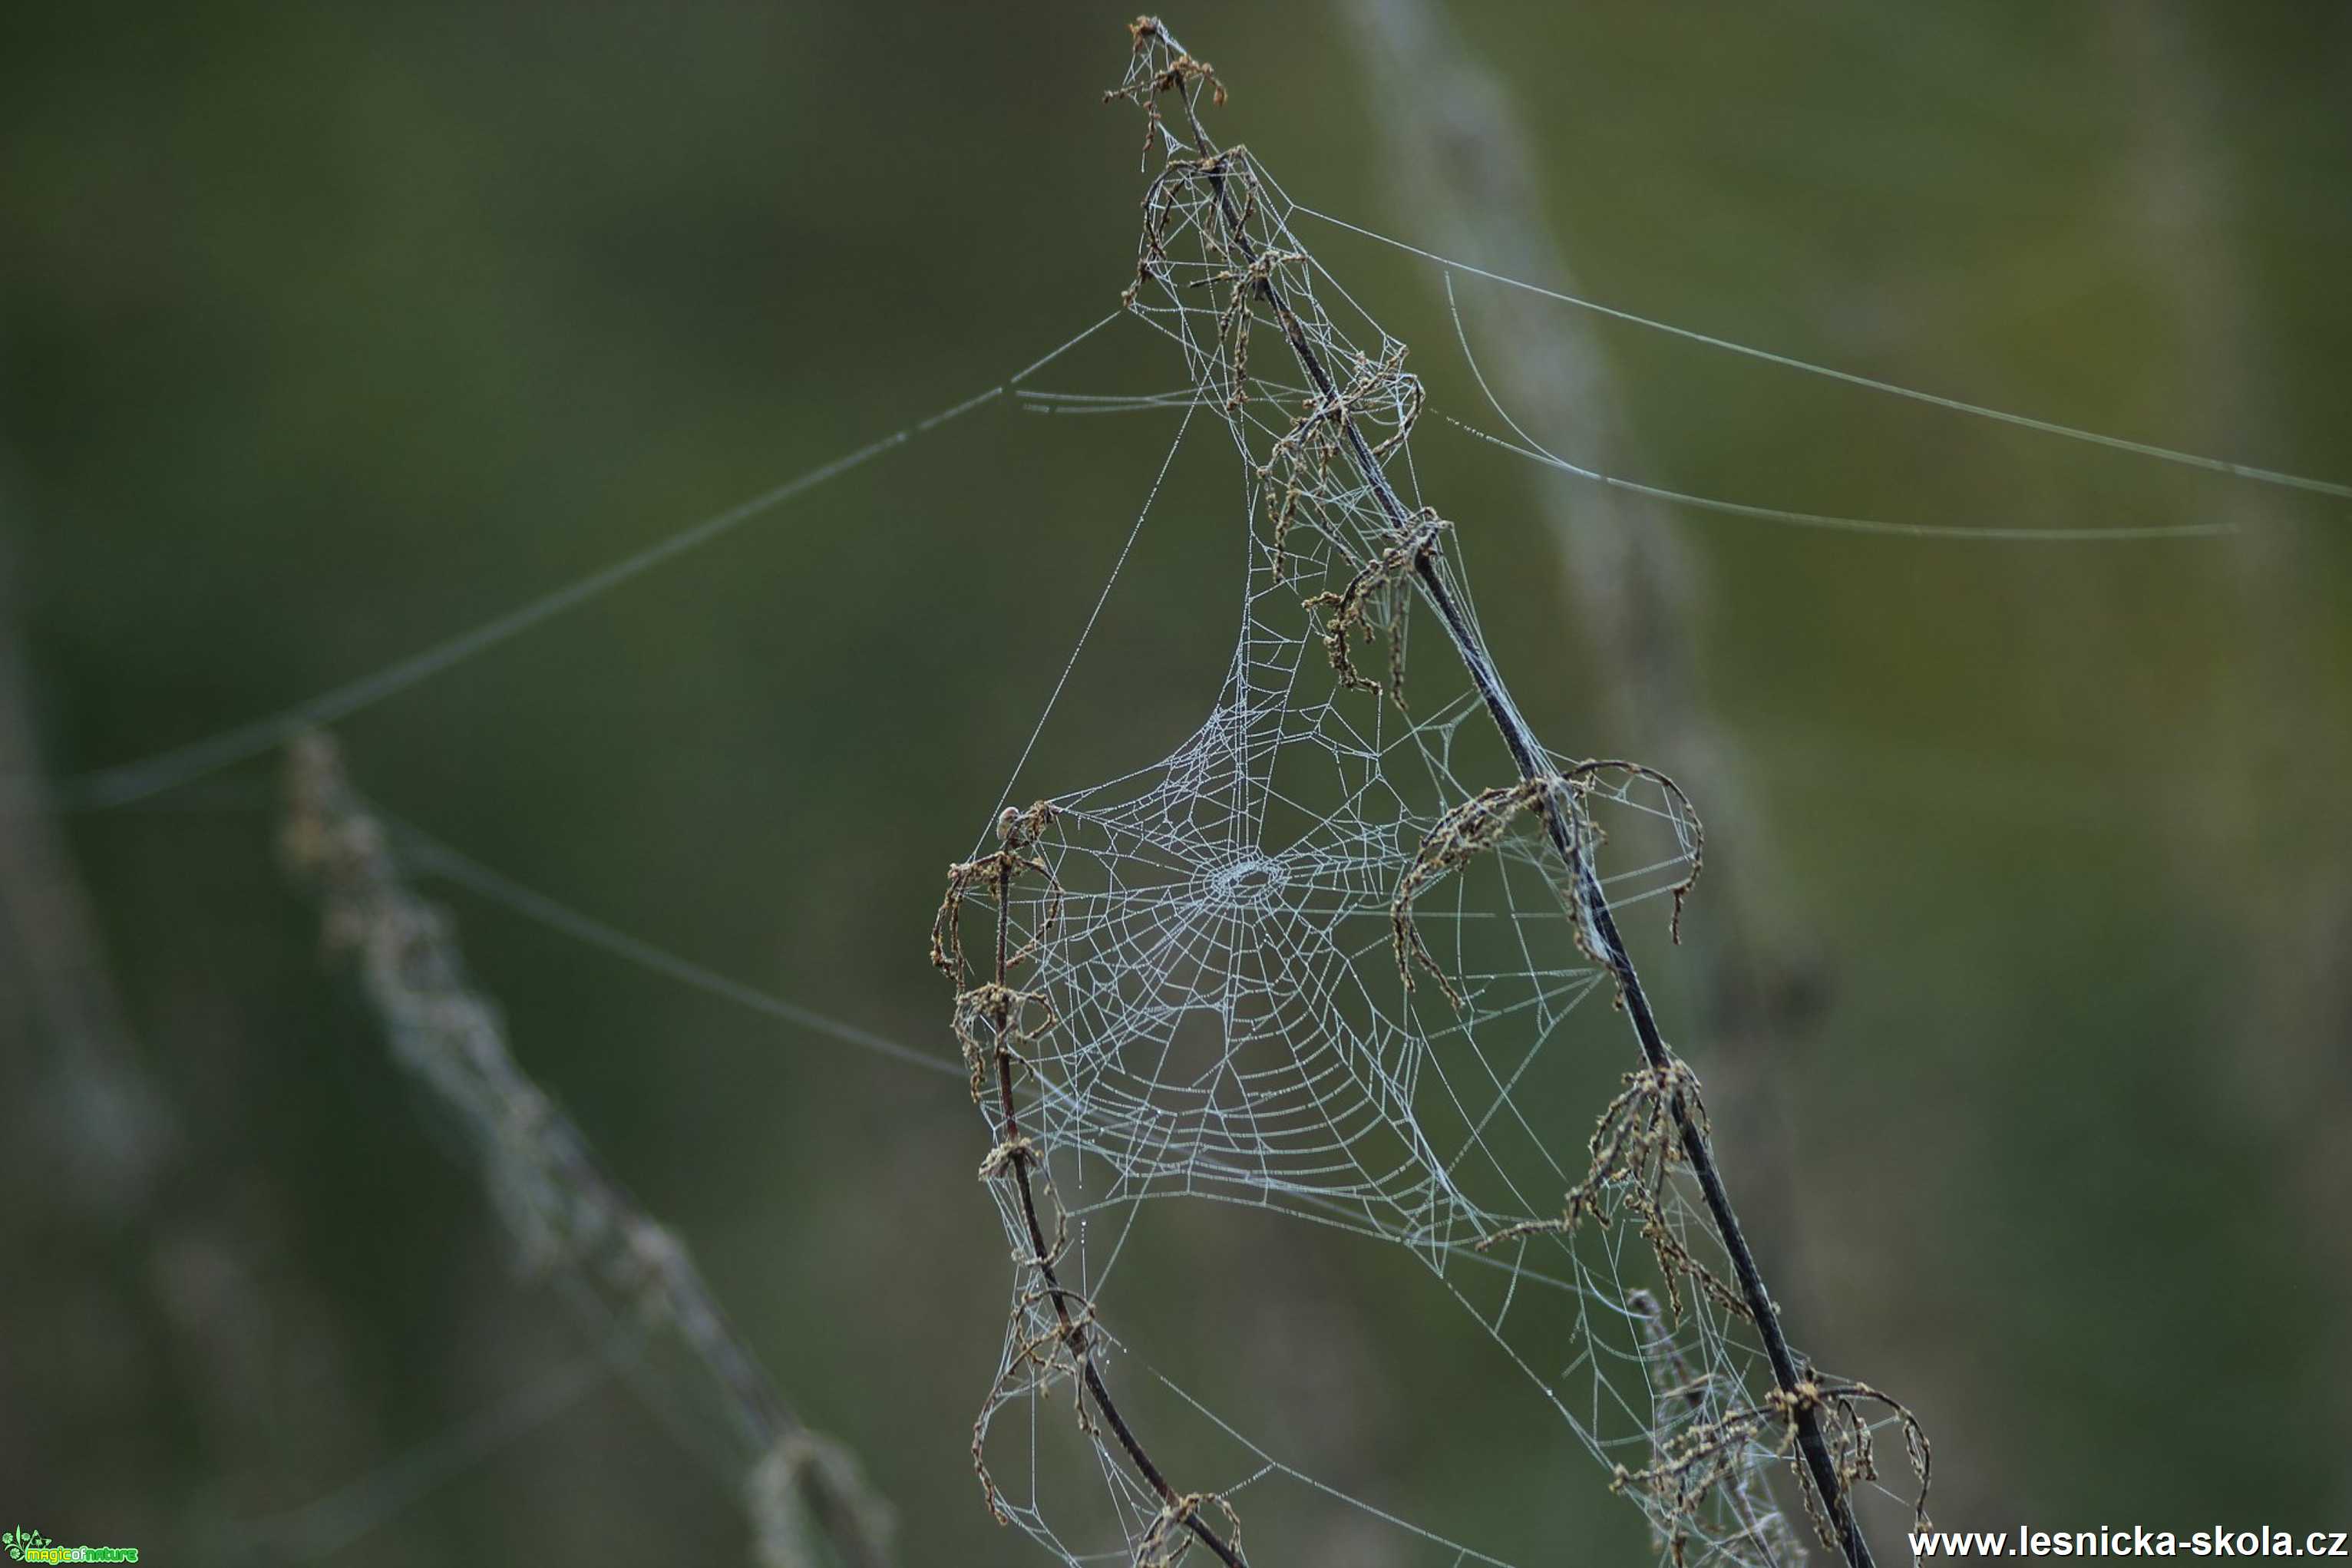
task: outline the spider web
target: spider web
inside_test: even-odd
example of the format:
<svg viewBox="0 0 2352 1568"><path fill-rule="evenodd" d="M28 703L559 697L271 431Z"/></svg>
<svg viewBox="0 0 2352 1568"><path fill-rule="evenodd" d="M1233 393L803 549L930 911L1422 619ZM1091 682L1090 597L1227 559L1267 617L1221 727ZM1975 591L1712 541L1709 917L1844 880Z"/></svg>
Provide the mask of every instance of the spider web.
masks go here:
<svg viewBox="0 0 2352 1568"><path fill-rule="evenodd" d="M1410 448L1423 395L1404 352L1315 260L1288 225L1289 204L1245 150L1213 152L1192 116L1221 90L1160 26L1139 22L1135 59L1119 90L1147 111L1146 157L1167 160L1149 188L1130 309L1173 348L1188 376L1181 392L1086 399L1086 408L1183 408L1186 431L1220 423L1231 440L1248 545L1239 636L1218 695L1200 728L1161 761L1003 816L950 879L939 957L961 986L956 1022L993 1147L981 1173L1001 1212L1015 1264L1004 1348L973 1441L992 1506L1067 1563L1105 1549L1061 1502L1037 1427L1080 1411L1127 1561L1167 1562L1202 1542L1181 1529L1193 1517L1238 1529L1234 1477L1147 1479L1120 1431L1086 1415L1089 1370L1122 1385L1110 1305L1119 1260L1142 1207L1170 1197L1220 1199L1352 1230L1408 1250L1480 1323L1650 1521L1675 1561L1778 1563L1803 1552L1765 1476L1789 1451L1790 1423L1764 1360L1639 1073L1610 1111L1654 1120L1649 1154L1589 1163L1573 1128L1528 1108L1590 1095L1620 1050L1579 1020L1608 1020L1613 986L1566 863L1542 831L1540 809L1466 841L1482 790L1501 810L1519 779L1471 672L1412 581L1426 561L1481 649L1458 530L1423 505ZM1682 894L1698 871L1698 822L1678 789L1646 768L1549 754L1558 806L1615 908ZM1854 1483L1873 1480L1868 1419L1848 1408L1840 1457ZM1561 1211L1571 1188L1588 1199L1572 1227ZM1092 1220L1118 1239L1090 1246Z"/></svg>
<svg viewBox="0 0 2352 1568"><path fill-rule="evenodd" d="M1605 1100L1623 1049L1591 995L1611 986L1576 935L1584 909L1529 821L1441 881L1412 912L1430 953L1416 990L1396 944L1396 892L1458 808L1514 775L1465 671L1404 573L1375 569L1416 544L1333 434L1345 423L1370 432L1385 483L1420 505L1410 442L1420 397L1397 344L1307 256L1291 224L1318 220L1462 273L1794 371L2136 455L2341 498L2347 487L2063 426L1801 361L1471 267L1293 202L1238 148L1221 171L1247 198L1234 243L1197 153L1153 111L1145 151L1171 160L1147 199L1150 240L1131 314L1175 347L1189 381L1158 395L1046 399L1062 412L1173 409L1232 436L1248 549L1241 632L1224 683L1201 729L1163 760L1109 783L1064 793L1019 836L1041 873L998 904L1039 1013L1017 1025L1019 1120L1034 1149L1046 1215L1073 1225L1068 1271L1100 1364L1126 1396L1166 1390L1229 1439L1234 1459L1176 1481L1236 1495L1272 1476L1303 1483L1442 1547L1448 1561L1486 1560L1276 1462L1112 1338L1121 1256L1147 1199L1210 1198L1360 1233L1415 1261L1479 1322L1560 1421L1626 1485L1676 1559L1788 1562L1802 1550L1773 1495L1769 1463L1786 1455L1762 1360L1743 1319L1675 1258L1719 1272L1719 1252L1678 1171L1661 1171L1661 1239L1622 1216L1594 1216L1571 1236L1546 1227L1587 1174L1575 1131ZM1027 1473L1012 1441L989 1446L1006 1514L1065 1561L1171 1555L1170 1505L1097 1426L1090 1434L1113 1528L1076 1500L1036 1435L1048 1418L1065 1430L1077 1364L1028 1260L1029 1216L998 1161L991 1185L1015 1250L1012 1312L982 1436L1029 1420ZM68 804L117 807L207 776L311 726L369 708L1011 391L1104 325L1100 321L1013 377L459 635L265 719L67 785ZM1695 864L1696 822L1675 791L1623 768L1579 778L1577 834L1617 907L1678 891ZM891 1055L920 1054L764 996L517 889L474 885L631 961ZM1587 478L1739 515L1859 531L1987 538L2133 538L2211 529L1949 529L1819 517L1668 492L1574 466L1525 436L1507 449ZM1195 99L1210 78L1155 25L1123 85ZM1303 340L1342 384L1310 385L1255 284L1278 278ZM1478 638L1458 535L1439 530L1430 559ZM1325 643L1337 612L1357 676L1395 690L1373 693L1339 680ZM1691 1458L1671 1489L1637 1481ZM1410 671L1388 662L1421 628ZM1118 1239L1089 1246L1090 1218Z"/></svg>

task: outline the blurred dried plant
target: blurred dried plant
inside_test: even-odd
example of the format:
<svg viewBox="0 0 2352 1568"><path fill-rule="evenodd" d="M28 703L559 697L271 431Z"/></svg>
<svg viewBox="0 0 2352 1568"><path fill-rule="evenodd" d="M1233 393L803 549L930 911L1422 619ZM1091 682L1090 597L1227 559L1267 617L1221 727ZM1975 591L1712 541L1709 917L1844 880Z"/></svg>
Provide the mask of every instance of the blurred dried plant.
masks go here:
<svg viewBox="0 0 2352 1568"><path fill-rule="evenodd" d="M289 873L319 898L328 955L355 961L365 996L385 1030L394 1057L461 1125L493 1202L520 1247L525 1270L581 1280L652 1332L674 1334L724 1405L745 1451L741 1486L761 1568L880 1568L888 1562L889 1513L866 1489L848 1451L805 1427L734 1332L678 1238L646 1214L603 1165L580 1132L512 1057L497 1008L468 982L450 920L406 885L382 823L348 782L332 740L311 734L289 747L282 853Z"/></svg>

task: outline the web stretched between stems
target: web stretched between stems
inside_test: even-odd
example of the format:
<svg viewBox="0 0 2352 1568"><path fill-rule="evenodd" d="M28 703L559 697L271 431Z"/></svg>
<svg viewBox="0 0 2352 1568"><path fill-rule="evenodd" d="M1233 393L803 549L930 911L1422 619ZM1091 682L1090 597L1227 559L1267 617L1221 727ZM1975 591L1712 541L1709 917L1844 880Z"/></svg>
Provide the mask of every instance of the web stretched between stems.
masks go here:
<svg viewBox="0 0 2352 1568"><path fill-rule="evenodd" d="M1422 505L1410 445L1423 399L1402 343L1380 329L1290 230L1288 202L1242 147L1217 152L1184 133L1196 102L1223 99L1213 71L1146 20L1119 96L1145 109L1150 181L1129 308L1181 352L1188 389L1136 401L1221 420L1239 464L1248 546L1240 634L1222 690L1201 728L1161 762L1004 816L950 880L935 955L961 987L956 1019L992 1145L981 1173L1002 1214L1015 1265L1004 1349L973 1440L991 1505L1068 1563L1090 1555L1038 1449L1034 1423L1079 1416L1130 1561L1164 1561L1211 1538L1179 1529L1195 1518L1238 1526L1223 1488L1150 1474L1079 1386L1088 1372L1117 1379L1111 1288L1137 1212L1149 1199L1215 1198L1339 1226L1409 1250L1476 1320L1649 1520L1675 1562L1790 1563L1802 1550L1765 1476L1789 1451L1792 1425L1665 1128L1666 1097L1699 1092L1687 1069L1627 1074L1586 1153L1574 1147L1621 1044L1581 1040L1571 1019L1606 1013L1612 990L1579 894L1538 819L1560 811L1615 908L1672 895L1675 915L1699 864L1698 821L1673 783L1640 766L1549 756L1549 780L1522 782L1495 736L1480 694L1443 634L1415 636L1417 570L1433 568L1477 637L1455 527ZM1876 1481L1871 1431L1905 1416L1871 1389L1811 1379L1852 1485ZM1027 1476L1006 1479L1008 1411L1028 1417Z"/></svg>

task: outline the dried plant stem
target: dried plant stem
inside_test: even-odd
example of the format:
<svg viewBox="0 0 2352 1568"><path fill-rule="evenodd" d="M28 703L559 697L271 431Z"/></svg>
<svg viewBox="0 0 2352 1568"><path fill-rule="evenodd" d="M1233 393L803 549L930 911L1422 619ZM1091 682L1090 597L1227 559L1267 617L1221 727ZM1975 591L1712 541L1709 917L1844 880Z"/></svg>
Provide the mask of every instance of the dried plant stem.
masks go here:
<svg viewBox="0 0 2352 1568"><path fill-rule="evenodd" d="M1709 821L1731 852L1709 867L1711 913L1685 946L1723 1124L1743 1157L1743 1201L1752 1222L1760 1207L1780 1259L1801 1251L1786 1110L1792 1087L1772 1071L1773 1061L1822 1020L1831 973L1815 949L1744 763L1744 740L1706 695L1696 637L1711 589L1706 556L1689 549L1684 526L1662 503L1615 487L1540 485L1534 501L1554 541L1601 717L1626 746L1701 789ZM1441 0L1347 0L1340 7L1377 99L1394 206L1451 251L1500 273L1574 289L1575 214L1554 202L1507 80L1474 55ZM1454 299L1452 269L1432 269L1431 279L1466 340L1476 332L1478 379L1500 417L1533 431L1574 432L1581 457L1607 474L1641 465L1642 440L1605 344L1580 315L1519 290L1479 288Z"/></svg>
<svg viewBox="0 0 2352 1568"><path fill-rule="evenodd" d="M1785 1401L1807 1471L1849 1568L1873 1568L1874 1559L1857 1524L1806 1380L1779 1321L1778 1312L1737 1218L1705 1134L1679 1090L1669 1103L1677 1135L1768 1356L1780 1398ZM1257 296L1273 313L1302 369L1340 426L1350 460L1399 538L1412 537L1416 515L1398 497L1271 269L1255 267L1258 252L1224 177L1220 154L1195 112L1196 83L1177 83L1176 92L1234 254L1253 277ZM1651 1071L1664 1081L1674 1062L1593 866L1578 845L1569 814L1547 802L1541 810L1550 841L1569 872L1576 903L1589 923ZM1543 749L1515 706L1499 673L1474 632L1440 569L1441 554L1433 548L1414 559L1413 570L1525 779L1536 780L1552 772Z"/></svg>
<svg viewBox="0 0 2352 1568"><path fill-rule="evenodd" d="M618 1290L648 1322L671 1327L709 1378L749 1448L742 1486L761 1568L881 1567L887 1563L887 1511L865 1489L846 1451L809 1428L782 1397L725 1317L681 1242L646 1213L605 1168L583 1137L513 1059L493 1005L465 981L462 956L446 919L405 885L379 822L346 781L332 741L312 735L290 748L284 851L291 871L319 892L329 946L356 952L369 1000L383 1021L396 1058L467 1124L493 1197L534 1266L575 1270Z"/></svg>
<svg viewBox="0 0 2352 1568"><path fill-rule="evenodd" d="M1013 1087L1016 1055L1012 1044L1018 1013L1005 1010L994 1019L993 1052L1000 1151L1014 1182L1032 1250L1029 1260L1055 1314L1057 1331L1087 1394L1140 1476L1160 1499L1164 1511L1153 1534L1163 1535L1168 1523L1180 1522L1229 1568L1246 1568L1237 1547L1221 1537L1200 1513L1201 1495L1179 1493L1150 1457L1115 1401L1094 1360L1087 1305L1081 1299L1075 1313L1071 1304L1075 1294L1060 1282L1054 1260L1057 1249L1046 1238L1030 1172L1032 1163L1041 1158L1021 1129ZM1007 848L987 862L996 903L992 996L1017 998L1008 981L1019 956L1011 950L1008 901L1013 879L1030 862L1020 852L1026 846L1012 835L1015 829L1007 832ZM954 883L941 913L944 927L960 904L960 890ZM984 1173L998 1168L993 1155ZM1007 812L1008 821L1020 822L1016 813ZM1046 821L1041 810L1032 821Z"/></svg>
<svg viewBox="0 0 2352 1568"><path fill-rule="evenodd" d="M2220 967L2230 982L2224 1028L2247 1044L2226 1056L2229 1088L2276 1154L2286 1200L2298 1207L2309 1259L2339 1318L2352 1321L2352 1232L2342 1222L2343 1194L2352 1190L2352 1151L2342 1139L2302 1136L2300 1127L2352 1124L2352 1061L2342 1050L2343 1019L2352 1019L2352 980L2340 956L2352 940L2352 827L2335 798L2352 761L2328 637L2336 610L2318 530L2294 528L2294 514L2258 492L2227 497L2238 535L2230 566L2245 656L2221 665L2238 684L2217 694L2230 742L2202 749L2207 770L2195 787L2196 809L2177 813L2193 831L2162 834L2199 908L2223 892L2241 958ZM2201 437L2233 440L2290 423L2276 397L2283 368L2265 358L2264 277L2253 270L2229 161L2221 99L2191 6L2109 0L2105 24L2113 72L2135 83L2138 255L2177 323L2193 399L2183 409ZM2335 1484L2342 1507L2352 1508L2352 1401L2325 1401L2337 1435ZM2321 1386L2352 1387L2352 1339L2331 1334L2316 1347L2330 1373Z"/></svg>
<svg viewBox="0 0 2352 1568"><path fill-rule="evenodd" d="M43 783L34 717L31 673L14 625L21 578L8 512L13 497L0 490L0 986L24 998L21 1018L14 1001L0 1007L0 1047L21 1026L27 1032L21 1052L3 1051L25 1075L7 1083L14 1092L40 1098L56 1143L45 1155L64 1176L63 1193L84 1211L120 1222L146 1213L179 1139L161 1087L142 1067L110 972L96 915Z"/></svg>

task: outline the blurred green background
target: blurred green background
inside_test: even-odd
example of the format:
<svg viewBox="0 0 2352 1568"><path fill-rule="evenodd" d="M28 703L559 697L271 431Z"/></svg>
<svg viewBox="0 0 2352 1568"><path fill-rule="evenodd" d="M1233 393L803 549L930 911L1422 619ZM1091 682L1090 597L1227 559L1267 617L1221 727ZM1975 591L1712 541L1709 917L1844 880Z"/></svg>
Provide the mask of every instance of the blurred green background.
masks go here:
<svg viewBox="0 0 2352 1568"><path fill-rule="evenodd" d="M67 778L204 736L368 671L993 383L1113 307L1133 268L1135 116L1097 101L1124 65L1126 16L1097 7L754 5L10 7L0 26L0 555L16 715L0 775ZM2351 1522L2352 841L2352 507L1971 421L1560 312L1607 365L1652 481L1766 504L1934 523L2063 526L2233 522L2228 538L2089 547L1902 542L1663 513L1709 589L1681 630L1769 861L1777 933L1815 955L1819 1015L1735 1080L1768 1085L1772 1115L1718 1115L1800 1343L1909 1400L1936 1436L1941 1521L1983 1528ZM404 1502L399 1464L578 1359L591 1343L511 1249L273 861L272 774L255 763L129 810L7 814L0 1070L11 1113L0 1216L0 1510L67 1542L134 1544L157 1562L268 1560L279 1539L248 1528L365 1479L338 1563L741 1557L732 1485L622 1385L602 1386ZM2292 472L2352 478L2352 12L2322 5L1454 6L1464 49L1505 85L1580 289L1616 305L1908 385ZM356 782L388 809L537 889L751 984L944 1054L948 994L922 960L940 871L985 821L1157 467L1165 420L1036 418L1003 405L971 415L339 728ZM966 1445L999 1342L1007 1262L973 1168L985 1137L957 1088L625 967L455 889L438 889L529 1066L698 1260L781 1386L896 1503L908 1563L1031 1561L982 1510ZM1184 1220L1125 1287L1181 1312L1211 1260L1264 1280L1213 1402L1317 1478L1506 1558L1627 1561L1640 1521L1448 1305L1362 1241L1210 1213ZM1213 700L1236 609L1231 464L1200 444L1147 528L1022 786L1055 793L1162 755ZM1218 121L1303 200L1405 237L1428 237L1381 121L1446 108L1372 85L1346 9L1209 5L1168 18L1233 89ZM1538 729L1565 751L1647 756L1709 801L1711 759L1655 754L1589 682L1548 507L1570 485L1433 425L1415 448L1424 487L1468 528L1486 623ZM1404 340L1439 406L1479 415L1432 270L1377 245L1309 228L1325 265ZM1411 1542L1335 1511L1250 1523L1300 1563L1415 1562ZM1087 391L1172 385L1181 366L1129 332L1045 379ZM91 1146L93 1073L139 1107L138 1156ZM1694 1017L1693 984L1662 969L1671 1018Z"/></svg>

